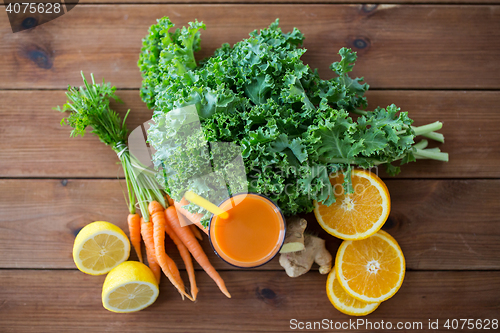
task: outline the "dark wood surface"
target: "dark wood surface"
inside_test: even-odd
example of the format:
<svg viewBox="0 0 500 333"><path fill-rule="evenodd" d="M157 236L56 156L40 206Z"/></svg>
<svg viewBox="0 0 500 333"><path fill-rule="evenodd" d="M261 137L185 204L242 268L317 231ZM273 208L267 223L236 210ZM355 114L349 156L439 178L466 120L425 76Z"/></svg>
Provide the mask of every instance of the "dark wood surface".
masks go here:
<svg viewBox="0 0 500 333"><path fill-rule="evenodd" d="M374 322L422 322L425 332L429 321L439 320L439 331L449 331L443 326L447 319L500 319L500 108L500 8L498 0L435 0L383 1L380 5L347 4L354 1L288 1L274 0L180 1L152 0L144 4L137 0L83 0L71 13L34 29L13 34L4 13L0 19L0 332L152 332L292 332L290 320L343 322L352 319L333 308L325 294L325 277L314 271L294 280L286 276L276 259L256 270L236 270L215 257L206 238L202 244L213 265L220 271L234 299L226 299L203 271L196 265L200 291L197 303L183 301L165 279L157 302L145 311L125 316L103 310L100 298L103 277L90 277L76 270L70 253L75 236L83 226L94 220L108 220L125 229L127 212L122 192L125 188L115 154L90 135L75 139L69 138L69 129L58 125L62 115L51 108L65 102L64 89L69 85L80 85L79 70L114 83L125 103L113 106L122 114L130 108L129 128L134 128L152 116L137 94L142 80L136 65L141 40L158 17L170 15L178 27L195 18L206 22L207 30L202 32L201 60L224 42L233 43L280 17L283 29L300 28L306 36L304 61L325 77L330 77L329 64L337 59L340 46L353 47L360 56L354 74L365 78L373 89L368 93L369 109L394 103L410 113L417 126L440 119L444 124L445 144L431 143L450 154L450 163L422 161L403 166L399 177L388 177L380 171L391 193L392 211L384 228L399 241L407 261L407 274L401 290L365 319ZM310 213L307 217L311 230L327 240L327 247L334 254L341 241L324 234ZM167 251L182 268L176 249L167 242ZM357 332L371 332L365 326Z"/></svg>
<svg viewBox="0 0 500 333"><path fill-rule="evenodd" d="M83 4L124 4L128 3L135 4L141 3L152 4L235 4L233 5L242 4L306 4L310 3L319 4L339 4L352 3L357 4L364 3L357 0L316 0L312 1L304 0L79 0L78 3ZM365 5L370 8L374 5L385 4L497 4L498 0L409 0L405 1L399 0L389 0L385 1L379 0L373 0L365 4ZM77 0L65 0L65 3L75 3Z"/></svg>
<svg viewBox="0 0 500 333"><path fill-rule="evenodd" d="M56 20L32 30L12 34L5 15L0 18L0 32L3 36L0 54L0 88L7 89L64 89L69 85L80 85L80 70L103 77L120 88L138 88L141 83L137 63L142 38L147 34L147 28L161 16L169 15L179 27L196 18L206 23L208 29L203 32L199 59L208 56L224 42L234 43L248 36L248 32L266 27L278 17L283 28L286 32L296 26L307 36L303 46L309 50L303 57L304 61L326 78L333 76L328 66L339 59L337 52L344 45L358 51L359 59L353 74L363 76L373 88L500 89L500 43L500 6L386 5L366 8L361 5L253 5L82 5Z"/></svg>
<svg viewBox="0 0 500 333"><path fill-rule="evenodd" d="M332 307L324 292L324 277L317 272L311 272L293 281L280 271L226 271L220 272L233 296L230 300L219 292L211 279L201 272L197 272L200 292L198 301L194 304L181 301L179 294L167 282L160 285L160 298L146 311L124 315L111 313L102 308L100 294L104 277L92 277L73 270L38 270L28 275L24 271L7 269L0 276L0 289L3 301L0 305L0 320L3 326L3 332L40 332L42 328L50 327L50 332L80 331L85 332L147 332L151 331L166 332L275 332L298 331L290 329L290 321L296 319L303 322L328 320L342 322L356 321L357 317L350 317L341 313ZM423 332L428 332L429 319L434 322L439 319L440 330L447 331L443 327L447 318L472 318L479 319L498 318L499 311L498 294L500 283L497 272L453 272L439 271L413 272L408 273L399 292L389 301L382 303L376 311L364 319L373 322L390 322L396 327L397 323L422 323ZM353 332L374 332L363 327ZM333 329L322 332L343 331Z"/></svg>

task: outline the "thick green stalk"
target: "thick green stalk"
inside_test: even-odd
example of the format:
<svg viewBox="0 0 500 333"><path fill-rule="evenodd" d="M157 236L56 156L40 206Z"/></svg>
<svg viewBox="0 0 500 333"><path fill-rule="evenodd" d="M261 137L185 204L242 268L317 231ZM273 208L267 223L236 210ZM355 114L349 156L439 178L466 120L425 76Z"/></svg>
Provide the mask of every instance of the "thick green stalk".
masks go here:
<svg viewBox="0 0 500 333"><path fill-rule="evenodd" d="M428 132L421 135L423 136L438 142L444 143L444 135L440 133L436 132Z"/></svg>
<svg viewBox="0 0 500 333"><path fill-rule="evenodd" d="M426 140L421 140L421 141L413 145L414 148L423 149L425 149L428 145L428 141Z"/></svg>
<svg viewBox="0 0 500 333"><path fill-rule="evenodd" d="M442 161L447 162L449 161L449 157L448 153L440 152L430 149L426 150L416 149L415 156L416 158L423 159L430 159Z"/></svg>
<svg viewBox="0 0 500 333"><path fill-rule="evenodd" d="M436 121L436 122L421 126L415 127L416 126L412 126L412 128L414 131L416 136L421 135L423 135L432 132L437 131L441 129L443 125L440 121Z"/></svg>

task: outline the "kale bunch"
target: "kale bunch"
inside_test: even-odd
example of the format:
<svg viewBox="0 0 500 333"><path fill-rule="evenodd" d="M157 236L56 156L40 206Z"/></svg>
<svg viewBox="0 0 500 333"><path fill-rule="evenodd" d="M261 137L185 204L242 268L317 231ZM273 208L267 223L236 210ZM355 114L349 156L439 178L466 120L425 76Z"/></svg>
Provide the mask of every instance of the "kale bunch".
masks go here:
<svg viewBox="0 0 500 333"><path fill-rule="evenodd" d="M201 132L193 136L210 143L231 142L240 147L247 178L246 183L231 188L231 193L245 188L268 196L276 202L286 215L312 211L314 200L328 205L335 201L328 175L336 171L345 172L345 189L351 192L350 171L353 165L366 168L384 164L390 174L398 174L399 167L392 165L393 161L400 160L402 164L421 158L447 159L447 155L434 150L425 150L426 140L414 145L414 137L418 134L441 139L441 134L433 132L442 126L439 122L419 128L412 127L412 120L394 105L368 112L362 110L368 105L364 95L369 86L360 78L348 77L358 56L349 49L343 48L339 51L341 60L329 66L336 76L325 81L300 58L307 51L301 47L305 36L296 28L287 33L281 31L278 19L265 29L251 32L250 37L231 46L225 43L210 57L197 63L193 54L200 49L200 30L205 28L204 24L197 21L172 32L174 25L167 16L150 27L148 36L144 40L138 64L143 76L141 96L148 107L154 110L153 119L156 123L148 130L148 139L157 151L154 157L155 166L177 171L160 173L167 190L175 200L180 200L186 190L191 190L217 204L224 195L216 190L220 177L193 180L193 176L206 167L206 161L214 158L215 150L200 146L192 151L185 150L187 143L177 142L178 152L173 154L167 141L180 137L184 141L189 141L177 132L163 130L170 111L193 104L201 123ZM227 163L215 171L230 176L234 164ZM188 209L193 212L205 212L200 208L190 204ZM352 113L361 114L356 120L351 117ZM226 154L235 154L234 148Z"/></svg>

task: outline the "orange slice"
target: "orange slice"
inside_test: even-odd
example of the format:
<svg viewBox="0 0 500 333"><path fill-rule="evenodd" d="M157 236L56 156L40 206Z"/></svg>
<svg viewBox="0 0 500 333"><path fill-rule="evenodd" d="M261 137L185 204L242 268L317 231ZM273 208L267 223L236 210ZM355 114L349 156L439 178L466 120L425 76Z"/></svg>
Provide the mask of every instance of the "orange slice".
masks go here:
<svg viewBox="0 0 500 333"><path fill-rule="evenodd" d="M346 240L358 240L368 238L379 230L383 226L389 215L391 206L389 193L387 188L380 178L373 173L363 170L353 170L352 175L352 182L354 193L350 194L345 193L342 185L344 178L342 173L338 176L330 180L333 186L336 202L328 206L319 203L314 200L314 213L319 223L325 231L336 237Z"/></svg>
<svg viewBox="0 0 500 333"><path fill-rule="evenodd" d="M344 241L340 246L337 253L335 264L335 268L337 279L344 290L351 296L359 300L366 302L381 302L390 298L398 291L403 281L405 273L405 260L401 249L395 239L386 232L381 230L367 239L354 241Z"/></svg>
<svg viewBox="0 0 500 333"><path fill-rule="evenodd" d="M381 303L369 303L358 300L347 294L338 281L336 277L335 269L332 269L328 276L326 287L327 294L330 301L336 309L345 314L353 316L363 316L373 312Z"/></svg>

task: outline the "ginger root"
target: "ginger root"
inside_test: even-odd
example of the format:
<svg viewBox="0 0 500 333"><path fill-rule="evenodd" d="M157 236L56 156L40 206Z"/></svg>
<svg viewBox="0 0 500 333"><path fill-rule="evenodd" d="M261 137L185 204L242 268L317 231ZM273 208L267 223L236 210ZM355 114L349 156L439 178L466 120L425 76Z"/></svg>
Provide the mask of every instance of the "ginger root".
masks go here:
<svg viewBox="0 0 500 333"><path fill-rule="evenodd" d="M285 253L301 251L305 249L304 242L304 231L307 226L307 222L305 219L298 217L291 217L287 222L287 226L285 238L284 243L281 249L280 248L280 253Z"/></svg>
<svg viewBox="0 0 500 333"><path fill-rule="evenodd" d="M330 272L332 265L332 257L325 246L325 241L318 237L312 235L306 234L304 241L305 249L301 251L288 253L282 253L279 260L280 264L285 270L288 276L293 277L297 277L304 274L310 270L314 261L320 266L319 271L322 274L326 274Z"/></svg>

